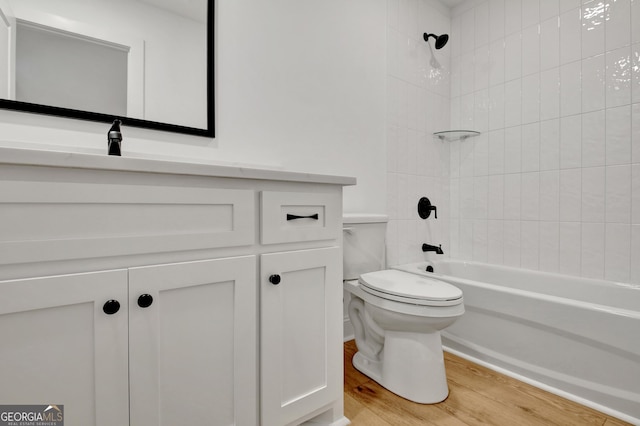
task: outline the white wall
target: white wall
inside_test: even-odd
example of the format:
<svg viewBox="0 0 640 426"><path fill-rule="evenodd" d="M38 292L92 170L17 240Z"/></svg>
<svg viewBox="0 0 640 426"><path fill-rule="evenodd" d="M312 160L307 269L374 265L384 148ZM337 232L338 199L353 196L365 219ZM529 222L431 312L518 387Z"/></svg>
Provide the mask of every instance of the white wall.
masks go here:
<svg viewBox="0 0 640 426"><path fill-rule="evenodd" d="M249 154L252 161L260 160L290 168L322 173L337 173L356 177L359 185L345 189L345 212L362 212L381 213L385 212L385 147L384 143L385 91L385 0L333 0L317 2L282 0L276 2L227 0L218 2L217 83L217 129L219 148L241 158Z"/></svg>
<svg viewBox="0 0 640 426"><path fill-rule="evenodd" d="M386 5L384 0L330 0L319 2L240 0L216 0L216 139L210 139L124 127L123 155L168 158L188 161L262 164L302 171L345 175L358 177L358 186L345 189L344 211L384 213L386 200L385 153L385 27ZM26 114L2 110L0 114L0 144L7 146L25 146L88 152L106 152L106 133L109 125Z"/></svg>
<svg viewBox="0 0 640 426"><path fill-rule="evenodd" d="M9 47L9 26L14 24L9 22L9 18L2 12L2 3L0 3L0 57L8 58L7 61L11 61L10 56L11 53ZM8 63L7 66L0 67L0 98L4 98L6 99L12 96L11 90L12 84L10 84L10 75Z"/></svg>
<svg viewBox="0 0 640 426"><path fill-rule="evenodd" d="M453 257L572 275L639 283L640 277L640 0L583 1L577 0L492 0L471 2L473 7L462 6L455 11L452 20L452 56L451 125L483 131L483 136L451 145L451 252Z"/></svg>
<svg viewBox="0 0 640 426"><path fill-rule="evenodd" d="M449 10L435 0L387 0L387 49L388 53L387 72L387 213L389 217L387 232L387 264L391 266L403 263L418 261L435 254L424 255L421 250L422 243L441 244L446 255L449 251L449 145L433 137L433 132L449 129L450 44L439 50L431 50L422 38L425 32L439 34L450 32ZM420 219L417 212L417 203L422 196L426 196L438 209L438 220L432 214L428 220ZM432 65L432 53L441 67Z"/></svg>

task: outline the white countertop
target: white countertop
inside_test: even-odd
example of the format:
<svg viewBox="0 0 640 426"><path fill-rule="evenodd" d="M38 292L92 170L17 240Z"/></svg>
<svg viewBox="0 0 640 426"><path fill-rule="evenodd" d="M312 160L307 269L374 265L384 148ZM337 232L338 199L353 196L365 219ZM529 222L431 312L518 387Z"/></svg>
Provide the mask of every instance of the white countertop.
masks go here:
<svg viewBox="0 0 640 426"><path fill-rule="evenodd" d="M307 173L303 172L250 166L197 163L154 159L123 157L69 152L0 147L0 164L41 166L119 171L156 173L250 179L272 180L345 185L355 185L357 180L353 177Z"/></svg>

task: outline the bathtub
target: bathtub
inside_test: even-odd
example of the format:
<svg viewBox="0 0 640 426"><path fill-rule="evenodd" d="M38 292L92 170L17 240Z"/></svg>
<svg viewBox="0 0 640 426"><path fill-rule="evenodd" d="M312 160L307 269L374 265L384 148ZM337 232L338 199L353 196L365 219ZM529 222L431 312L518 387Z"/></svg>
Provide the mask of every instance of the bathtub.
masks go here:
<svg viewBox="0 0 640 426"><path fill-rule="evenodd" d="M396 268L437 278L455 285L462 290L466 312L459 320L442 333L443 346L446 350L572 400L635 424L640 424L640 285L623 284L608 281L587 279L470 262L445 260L404 265ZM425 272L428 265L434 267L434 272Z"/></svg>

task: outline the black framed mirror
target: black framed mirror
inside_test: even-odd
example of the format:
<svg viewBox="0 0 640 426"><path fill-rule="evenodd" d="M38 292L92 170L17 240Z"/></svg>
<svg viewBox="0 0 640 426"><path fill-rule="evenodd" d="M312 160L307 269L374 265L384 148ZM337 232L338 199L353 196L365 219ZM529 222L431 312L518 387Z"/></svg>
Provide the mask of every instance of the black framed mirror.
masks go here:
<svg viewBox="0 0 640 426"><path fill-rule="evenodd" d="M214 3L210 0L0 0L0 53L6 66L0 69L0 108L17 111L108 123L120 118L123 125L207 137L215 137L214 84Z"/></svg>

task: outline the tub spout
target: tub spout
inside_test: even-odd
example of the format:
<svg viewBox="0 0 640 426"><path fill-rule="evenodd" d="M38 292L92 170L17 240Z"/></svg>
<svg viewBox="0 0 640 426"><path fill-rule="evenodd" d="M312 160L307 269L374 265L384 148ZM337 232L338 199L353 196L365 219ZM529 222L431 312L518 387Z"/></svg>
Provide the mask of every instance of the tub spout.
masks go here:
<svg viewBox="0 0 640 426"><path fill-rule="evenodd" d="M443 249L442 251L441 245L435 246L424 243L422 246L422 251L425 252L433 251L437 254L444 254Z"/></svg>

